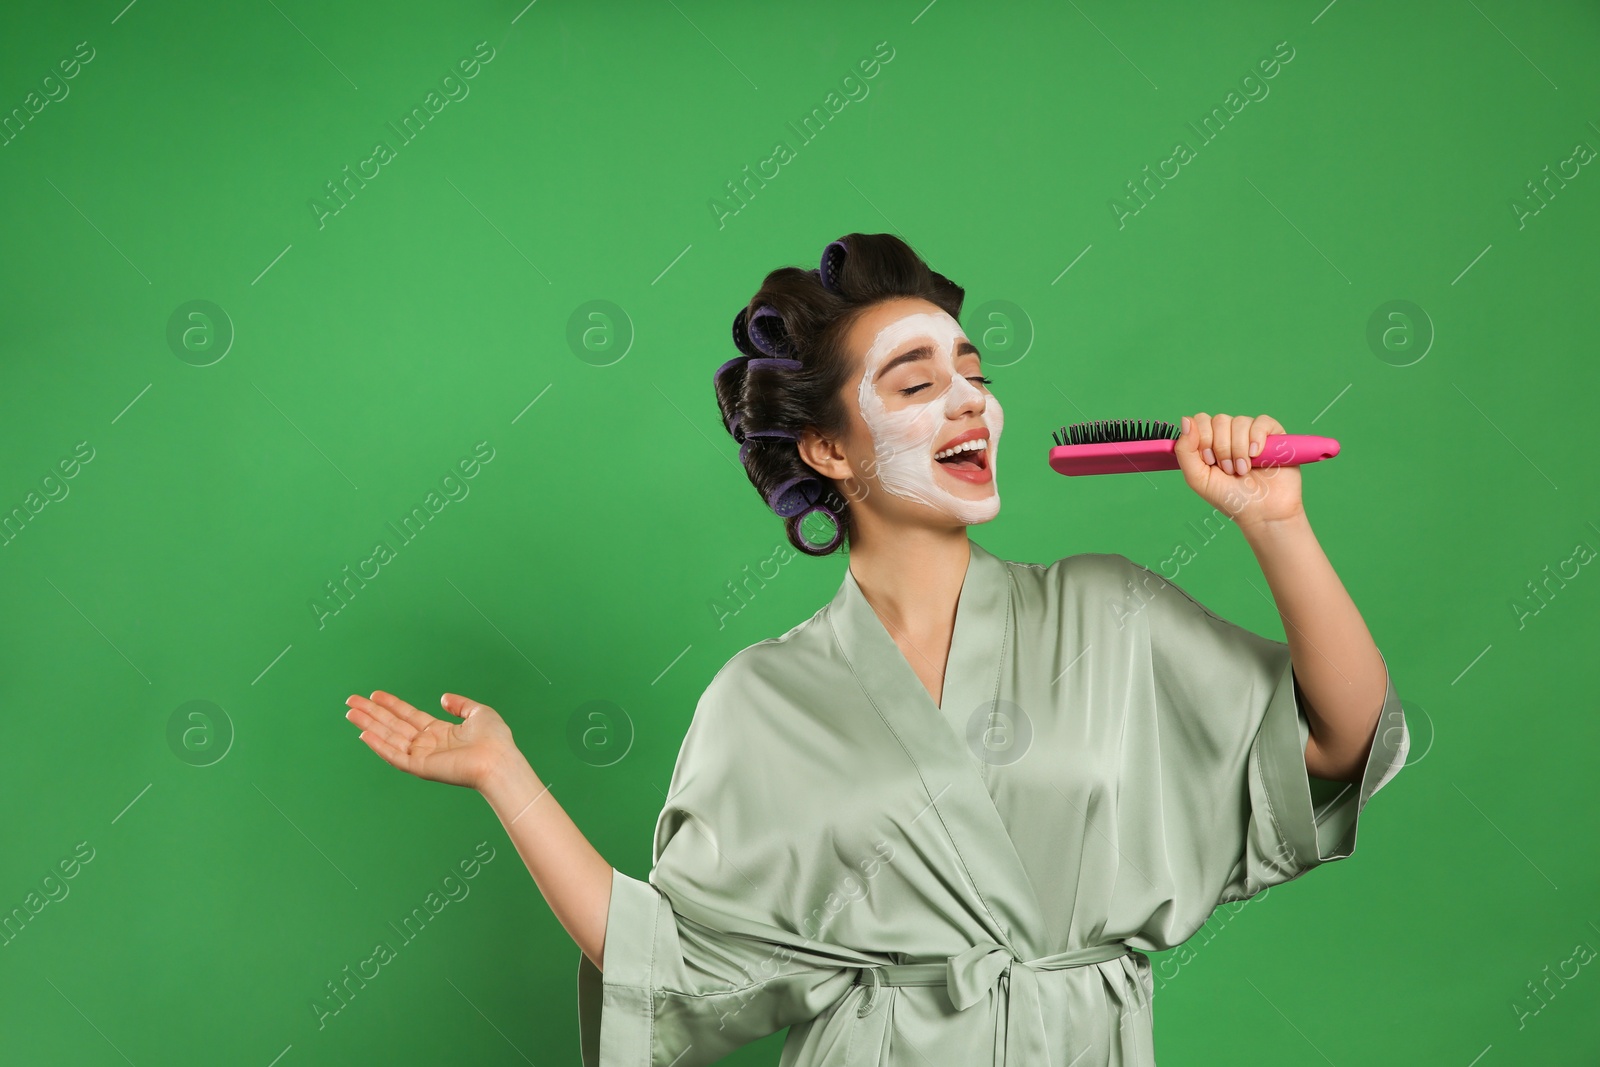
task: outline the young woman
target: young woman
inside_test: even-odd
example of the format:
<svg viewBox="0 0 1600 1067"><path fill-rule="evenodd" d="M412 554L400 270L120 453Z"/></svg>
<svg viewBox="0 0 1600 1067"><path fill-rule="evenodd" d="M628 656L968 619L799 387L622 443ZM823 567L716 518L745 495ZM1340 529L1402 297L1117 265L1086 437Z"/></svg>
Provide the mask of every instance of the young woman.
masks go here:
<svg viewBox="0 0 1600 1067"><path fill-rule="evenodd" d="M800 550L818 556L848 546L848 566L834 599L792 630L739 651L714 677L696 707L656 829L653 867L646 882L612 869L547 793L496 712L463 696L445 693L441 721L384 692L351 697L349 716L375 754L414 776L478 788L496 811L547 901L579 946L582 1053L588 1067L703 1064L788 1025L784 1067L835 1065L1153 1065L1150 952L1180 945L1224 902L1241 901L1354 851L1360 811L1406 760L1409 733L1383 658L1312 532L1301 502L1299 468L1254 469L1250 461L1277 420L1199 413L1185 419L1176 450L1188 485L1231 517L1256 554L1283 620L1288 643L1265 639L1216 616L1168 580L1118 554L1078 553L1045 566L1002 560L968 539L968 527L996 516L1002 409L958 320L964 293L892 235L851 234L827 246L820 270L776 269L733 323L738 355L714 374L718 404L750 479ZM831 540L813 545L800 526L815 511L832 520Z"/></svg>

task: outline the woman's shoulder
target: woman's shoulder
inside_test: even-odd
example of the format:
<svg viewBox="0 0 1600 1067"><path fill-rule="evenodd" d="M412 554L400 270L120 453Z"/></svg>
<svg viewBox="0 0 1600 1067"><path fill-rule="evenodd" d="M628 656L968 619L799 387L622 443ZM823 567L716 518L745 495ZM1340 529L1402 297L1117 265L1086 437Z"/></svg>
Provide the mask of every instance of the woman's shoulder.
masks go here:
<svg viewBox="0 0 1600 1067"><path fill-rule="evenodd" d="M1103 603L1121 630L1132 616L1147 612L1157 624L1182 625L1203 620L1229 627L1237 625L1214 611L1167 573L1170 564L1183 562L1176 557L1160 562L1154 569L1119 553L1087 552L1066 556L1048 565L1010 563L1016 574L1033 574L1045 596L1052 596L1063 609L1074 603Z"/></svg>
<svg viewBox="0 0 1600 1067"><path fill-rule="evenodd" d="M1053 625L1057 620L1071 618L1086 622L1114 623L1117 630L1125 630L1129 619L1153 603L1171 602L1173 591L1182 592L1159 574L1120 552L1079 552L1045 564L1007 561L1020 610L1041 625Z"/></svg>
<svg viewBox="0 0 1600 1067"><path fill-rule="evenodd" d="M1101 588L1108 583L1120 587L1123 583L1144 573L1152 573L1146 568L1122 554L1109 552L1081 552L1062 557L1048 564L1003 560L1018 581L1029 581L1058 590L1070 586Z"/></svg>
<svg viewBox="0 0 1600 1067"><path fill-rule="evenodd" d="M714 768L706 777L715 781L720 775L748 773L752 768L763 766L781 747L774 740L794 725L795 716L813 704L819 686L827 685L826 663L831 655L831 646L824 646L819 612L782 634L761 640L736 651L714 674L701 693L684 738L675 779L691 766L701 772Z"/></svg>
<svg viewBox="0 0 1600 1067"><path fill-rule="evenodd" d="M702 707L733 703L748 706L752 701L775 694L795 691L804 680L816 676L817 663L831 656L831 632L826 628L825 607L781 634L760 640L737 651L718 669L707 685L701 700Z"/></svg>

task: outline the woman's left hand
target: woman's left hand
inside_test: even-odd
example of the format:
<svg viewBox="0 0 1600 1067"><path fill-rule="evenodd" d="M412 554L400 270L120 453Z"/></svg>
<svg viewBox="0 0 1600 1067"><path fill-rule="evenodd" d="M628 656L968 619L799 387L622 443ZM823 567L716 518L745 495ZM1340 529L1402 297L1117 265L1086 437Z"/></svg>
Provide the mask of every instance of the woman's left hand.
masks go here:
<svg viewBox="0 0 1600 1067"><path fill-rule="evenodd" d="M1253 418L1200 412L1181 421L1182 432L1175 444L1175 454L1186 481L1195 492L1243 528L1258 523L1292 518L1303 513L1299 466L1256 467L1249 458L1259 453L1267 436L1287 432L1277 420L1265 414Z"/></svg>

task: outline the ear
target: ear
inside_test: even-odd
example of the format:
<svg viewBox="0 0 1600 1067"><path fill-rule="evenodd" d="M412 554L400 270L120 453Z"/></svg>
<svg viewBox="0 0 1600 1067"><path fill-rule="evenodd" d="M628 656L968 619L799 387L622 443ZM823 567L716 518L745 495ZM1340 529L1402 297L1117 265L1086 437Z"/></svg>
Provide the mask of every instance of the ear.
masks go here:
<svg viewBox="0 0 1600 1067"><path fill-rule="evenodd" d="M823 435L814 427L807 426L800 434L797 440L797 448L801 459L823 476L839 481L849 478L853 473L844 452L837 441Z"/></svg>

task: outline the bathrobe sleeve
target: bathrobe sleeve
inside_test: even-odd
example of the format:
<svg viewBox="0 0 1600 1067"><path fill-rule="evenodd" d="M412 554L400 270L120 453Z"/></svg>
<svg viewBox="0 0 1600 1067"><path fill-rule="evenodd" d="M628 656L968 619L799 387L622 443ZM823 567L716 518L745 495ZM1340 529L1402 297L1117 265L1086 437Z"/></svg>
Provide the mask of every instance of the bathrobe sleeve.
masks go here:
<svg viewBox="0 0 1600 1067"><path fill-rule="evenodd" d="M848 993L856 980L855 961L801 935L792 917L794 885L776 871L769 849L796 855L804 846L787 847L803 832L769 801L762 768L786 757L757 741L738 725L759 717L759 710L745 705L749 689L735 683L742 664L731 660L703 695L679 753L667 801L657 821L653 867L646 881L613 870L601 972L581 953L578 988L581 1052L584 1067L692 1067L713 1062L743 1045L819 1014Z"/></svg>
<svg viewBox="0 0 1600 1067"><path fill-rule="evenodd" d="M1242 900L1301 875L1323 863L1348 857L1355 849L1360 816L1370 798L1402 768L1410 747L1404 715L1385 661L1386 688L1370 751L1359 784L1311 778L1304 760L1310 732L1286 642L1264 638L1214 614L1174 583L1139 565L1130 563L1145 602L1163 776L1163 813L1170 857L1191 863L1207 898L1219 903Z"/></svg>
<svg viewBox="0 0 1600 1067"><path fill-rule="evenodd" d="M711 1063L745 1044L816 1015L847 992L855 975L811 954L751 936L718 931L675 912L669 898L651 884L613 870L602 974L586 956L580 956L579 1006L583 1067L689 1067Z"/></svg>

